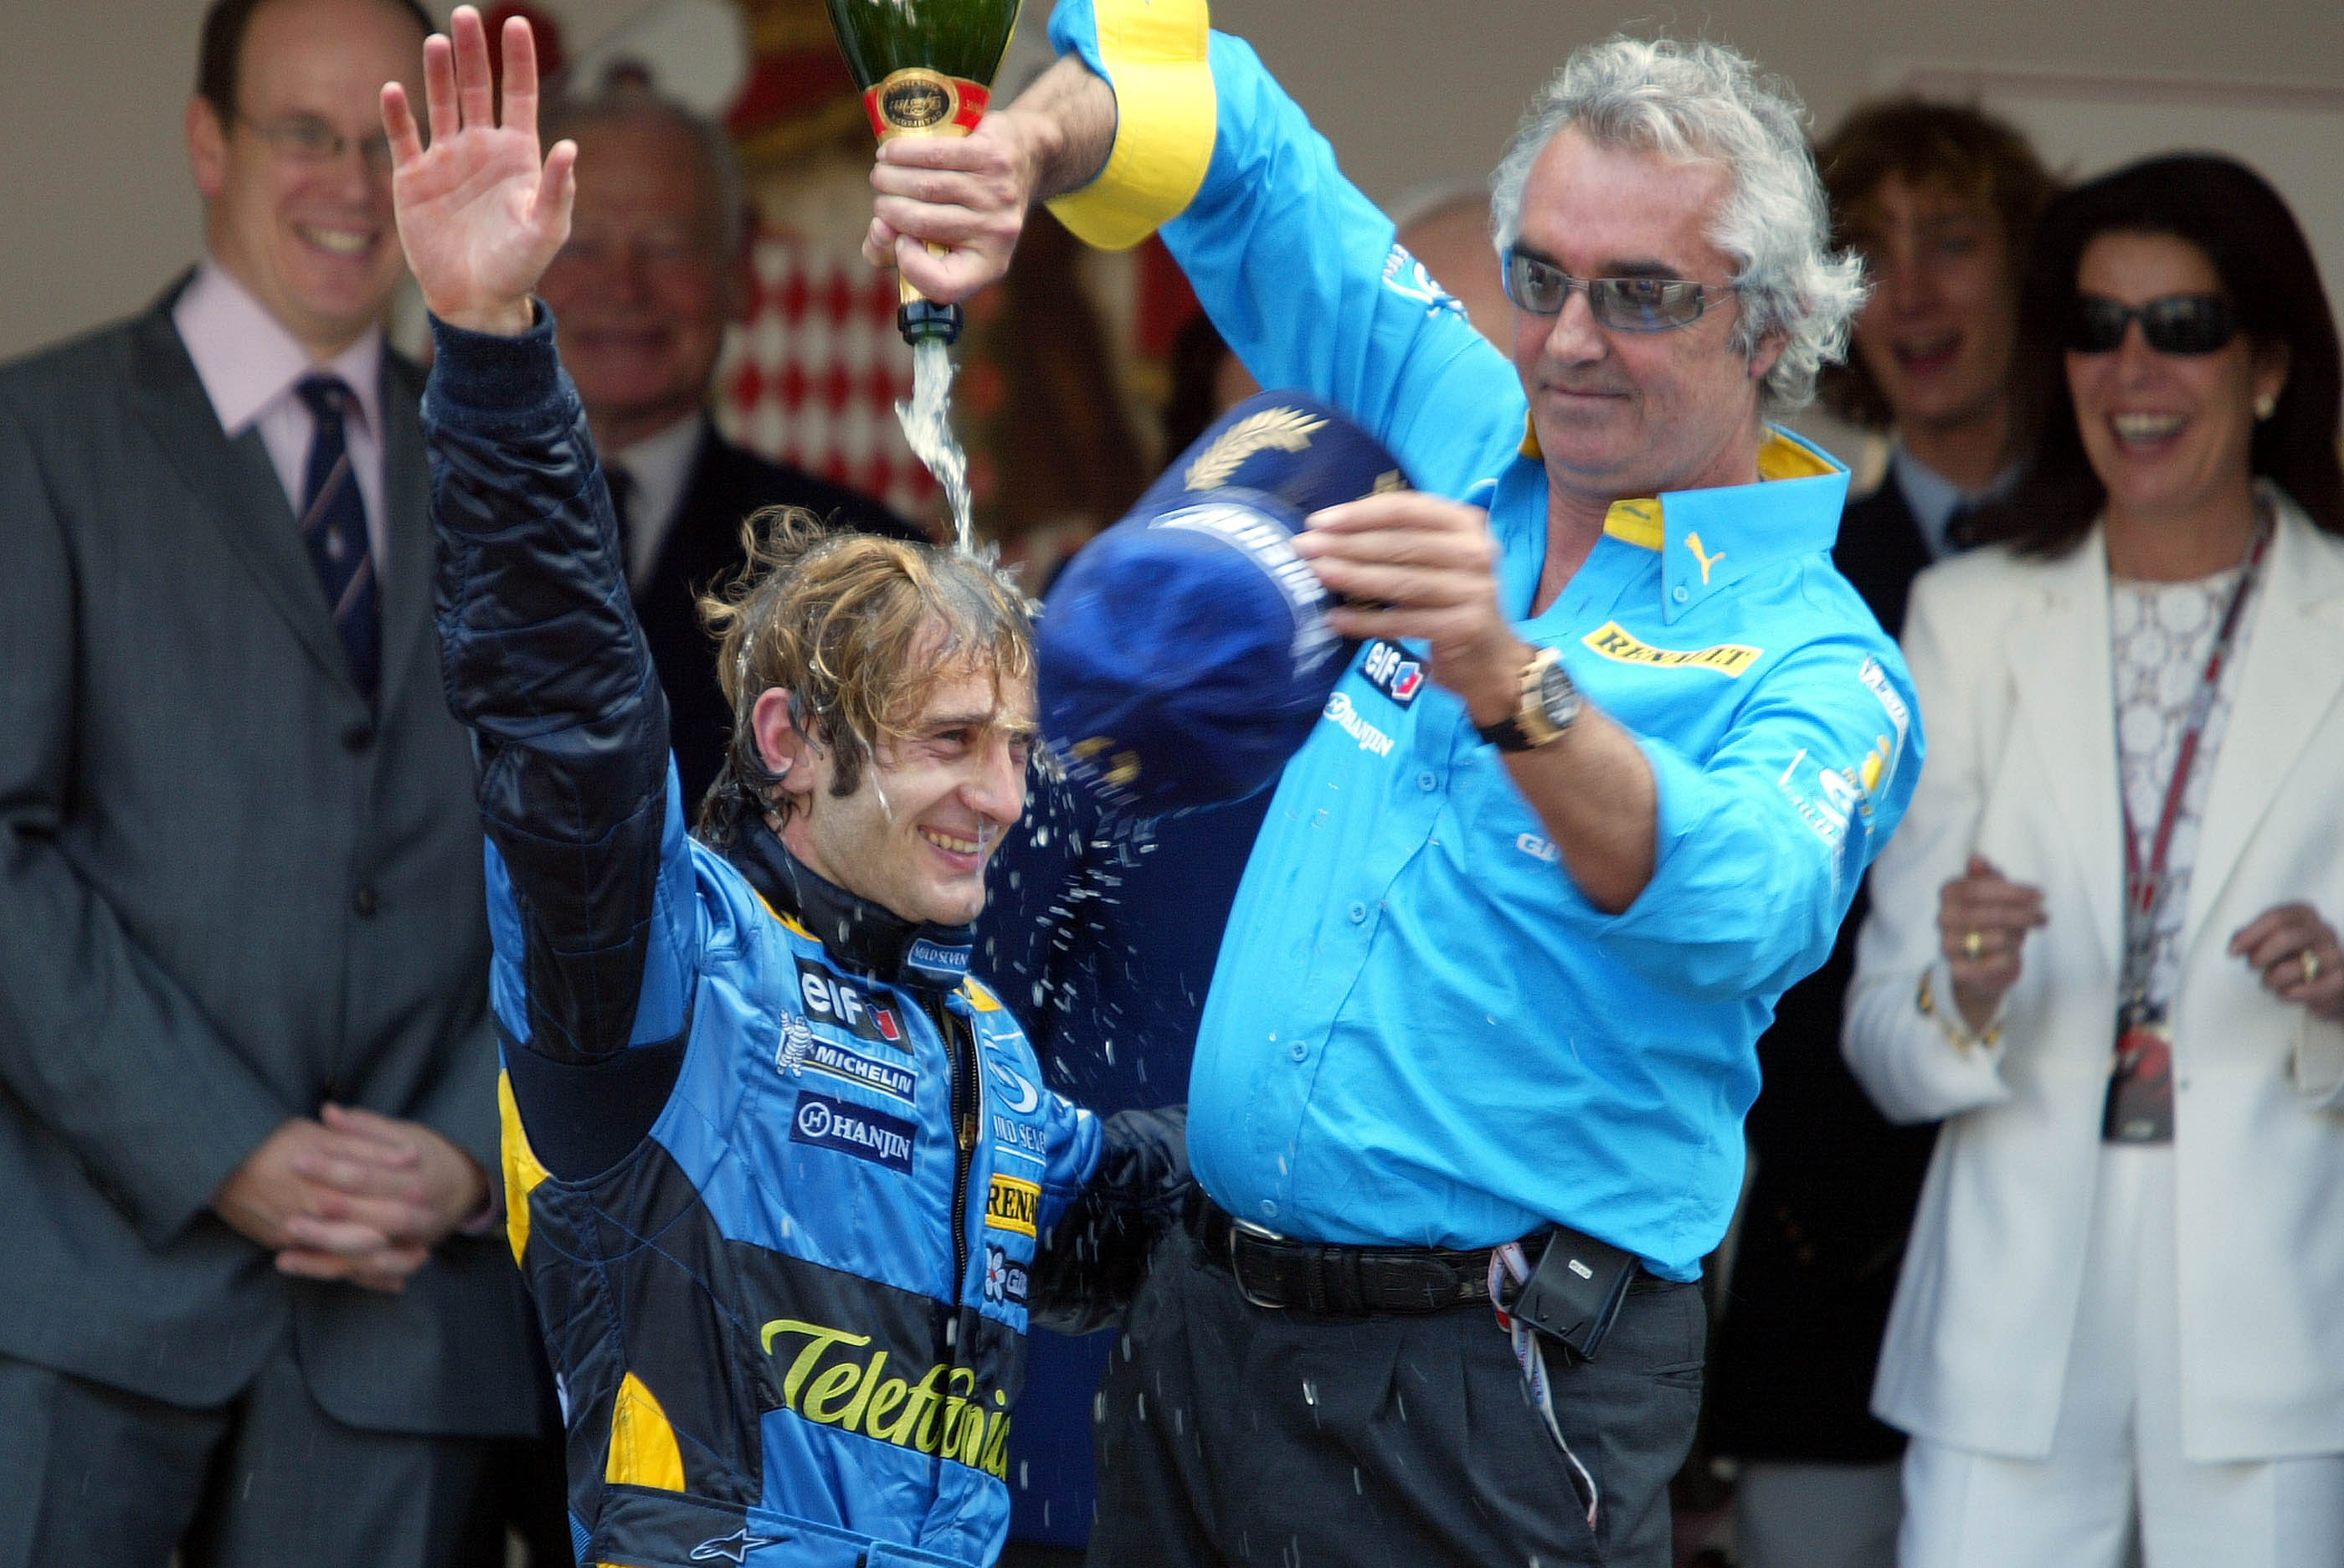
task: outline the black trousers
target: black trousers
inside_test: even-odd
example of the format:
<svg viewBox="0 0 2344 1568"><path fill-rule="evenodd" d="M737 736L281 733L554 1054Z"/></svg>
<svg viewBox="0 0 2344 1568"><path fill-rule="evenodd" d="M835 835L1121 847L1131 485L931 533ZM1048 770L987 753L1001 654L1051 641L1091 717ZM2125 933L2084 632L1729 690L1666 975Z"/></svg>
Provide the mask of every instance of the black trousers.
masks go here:
<svg viewBox="0 0 2344 1568"><path fill-rule="evenodd" d="M471 1524L487 1442L368 1432L343 1426L315 1406L289 1346L281 1346L238 1400L216 1410L187 1410L0 1356L0 1568L167 1568L176 1550L187 1568L438 1568L459 1559Z"/></svg>
<svg viewBox="0 0 2344 1568"><path fill-rule="evenodd" d="M1668 1485L1691 1444L1698 1414L1706 1322L1698 1286L1642 1280L1633 1288L1597 1361L1566 1367L1560 1353L1547 1358L1559 1421L1601 1492L1597 1529L1590 1533L1561 1454L1530 1401L1509 1340L1485 1305L1415 1317L1336 1318L1252 1307L1184 1230L1160 1241L1101 1391L1095 1440L1100 1492L1088 1558L1093 1568L1258 1563L1308 1568L1605 1564L1612 1568L1665 1568L1672 1559Z"/></svg>

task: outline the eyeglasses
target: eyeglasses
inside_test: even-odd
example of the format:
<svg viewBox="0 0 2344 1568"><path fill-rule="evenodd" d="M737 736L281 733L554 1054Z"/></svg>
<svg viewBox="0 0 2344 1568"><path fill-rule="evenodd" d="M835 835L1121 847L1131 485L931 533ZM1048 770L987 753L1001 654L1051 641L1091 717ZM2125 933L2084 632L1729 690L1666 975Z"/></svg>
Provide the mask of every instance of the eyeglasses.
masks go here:
<svg viewBox="0 0 2344 1568"><path fill-rule="evenodd" d="M2178 294L2157 298L2135 308L2105 297L2087 295L2078 298L2069 329L2067 346L2073 352L2105 355L2121 347L2132 321L2138 319L2147 345L2161 353L2184 356L2209 355L2228 346L2238 330L2234 309L2227 298L2209 294Z"/></svg>
<svg viewBox="0 0 2344 1568"><path fill-rule="evenodd" d="M359 141L349 137L318 116L298 113L263 125L238 112L234 117L258 135L276 154L290 162L315 166L337 162L354 145L369 173L388 173L393 165L388 136L379 133Z"/></svg>
<svg viewBox="0 0 2344 1568"><path fill-rule="evenodd" d="M1593 319L1606 329L1634 333L1659 333L1687 327L1703 315L1712 296L1736 293L1736 285L1706 285L1684 279L1663 278L1576 278L1550 262L1510 249L1506 253L1503 278L1507 297L1522 310L1541 317L1559 316L1574 288L1585 292Z"/></svg>

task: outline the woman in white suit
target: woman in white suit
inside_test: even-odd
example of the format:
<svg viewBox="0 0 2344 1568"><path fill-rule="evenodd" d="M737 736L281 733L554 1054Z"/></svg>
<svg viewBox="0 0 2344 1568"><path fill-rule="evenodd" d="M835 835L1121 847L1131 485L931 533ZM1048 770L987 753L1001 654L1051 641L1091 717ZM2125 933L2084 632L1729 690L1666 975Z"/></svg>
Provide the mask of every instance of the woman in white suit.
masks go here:
<svg viewBox="0 0 2344 1568"><path fill-rule="evenodd" d="M2042 450L1998 522L2002 545L1938 564L1916 582L1904 639L1930 744L1909 816L1875 866L1843 1041L1851 1068L1892 1119L1945 1122L1918 1210L1874 1391L1874 1412L1907 1432L1904 1568L2095 1568L2141 1553L2150 1568L2281 1568L2344 1563L2344 509L2337 333L2307 243L2276 192L2228 159L2187 157L2137 165L2069 192L2043 218L2023 309L2046 368Z"/></svg>

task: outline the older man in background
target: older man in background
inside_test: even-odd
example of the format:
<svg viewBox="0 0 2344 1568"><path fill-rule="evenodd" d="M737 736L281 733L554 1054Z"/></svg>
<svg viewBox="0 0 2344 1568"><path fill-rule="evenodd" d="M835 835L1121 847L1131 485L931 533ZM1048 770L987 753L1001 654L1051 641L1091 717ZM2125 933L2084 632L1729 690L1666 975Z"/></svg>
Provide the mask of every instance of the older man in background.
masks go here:
<svg viewBox="0 0 2344 1568"><path fill-rule="evenodd" d="M378 323L401 270L375 96L386 78L413 79L429 19L412 0L217 0L207 14L187 141L205 213L206 259L144 314L0 370L0 1564L94 1564L446 1563L465 1532L491 1439L530 1434L538 1410L518 1280L494 1230L495 1043L487 1007L488 942L468 740L447 711L430 625L430 551L416 369L386 349Z"/></svg>
<svg viewBox="0 0 2344 1568"><path fill-rule="evenodd" d="M732 722L713 673L713 644L699 621L696 595L744 564L740 525L748 514L769 505L793 505L890 537L924 541L924 535L871 498L756 455L719 434L705 408L728 323L743 319L750 298L749 207L730 139L722 126L640 87L621 86L558 106L548 118L547 142L567 137L580 145L572 236L541 280L556 321L559 349L583 401L621 524L630 591L667 696L687 816L696 806L722 762Z"/></svg>

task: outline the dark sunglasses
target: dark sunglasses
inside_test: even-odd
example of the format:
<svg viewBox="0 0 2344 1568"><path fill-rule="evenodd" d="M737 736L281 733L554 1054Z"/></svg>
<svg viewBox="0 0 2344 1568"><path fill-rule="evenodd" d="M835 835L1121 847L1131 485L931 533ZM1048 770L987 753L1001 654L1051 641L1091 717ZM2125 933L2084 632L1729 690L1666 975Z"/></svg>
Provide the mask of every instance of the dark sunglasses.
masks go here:
<svg viewBox="0 0 2344 1568"><path fill-rule="evenodd" d="M2160 297L2136 308L2101 296L2085 295L2077 298L2066 346L2078 353L2104 354L2119 349L2133 320L2139 320L2147 345L2161 353L2184 356L2208 355L2229 345L2238 329L2235 311L2227 298L2208 294L2181 294Z"/></svg>
<svg viewBox="0 0 2344 1568"><path fill-rule="evenodd" d="M1503 278L1507 297L1522 310L1544 318L1561 314L1572 289L1584 290L1593 319L1605 329L1635 333L1659 333L1689 326L1702 315L1712 296L1734 293L1735 285L1716 286L1668 278L1602 278L1580 280L1549 262L1510 249L1506 253Z"/></svg>

